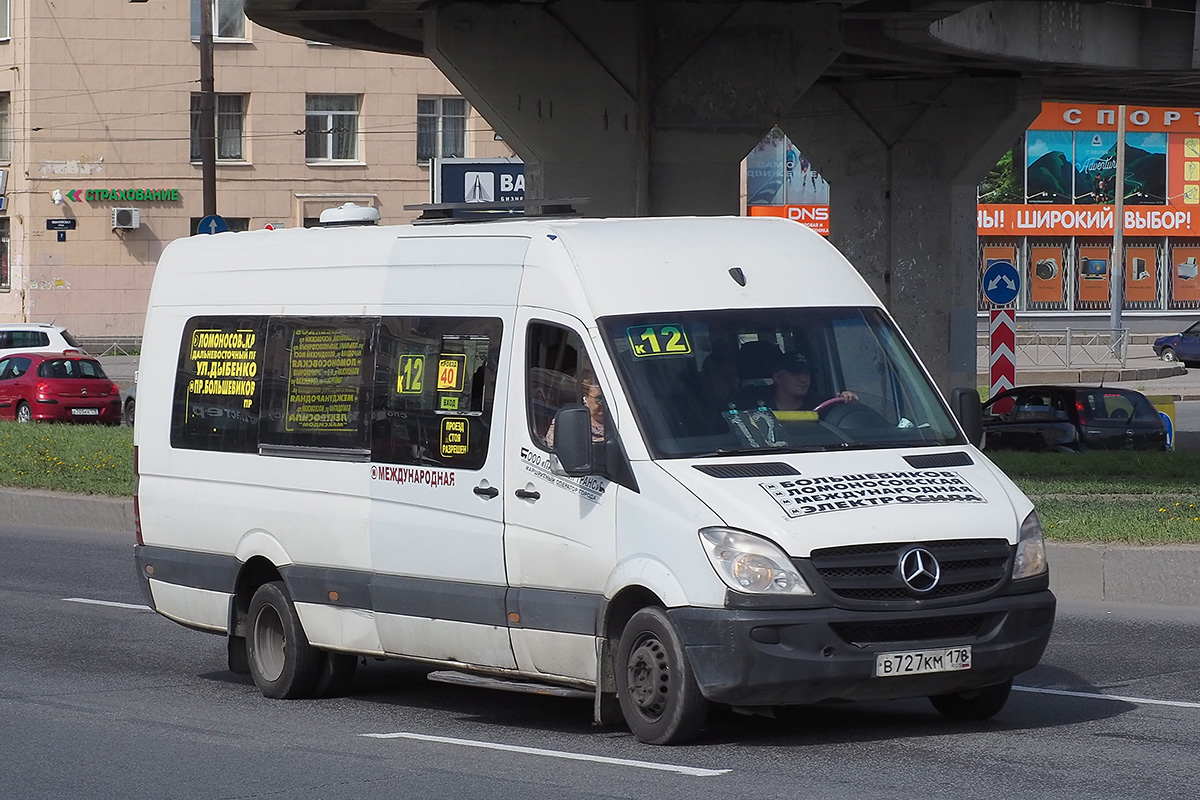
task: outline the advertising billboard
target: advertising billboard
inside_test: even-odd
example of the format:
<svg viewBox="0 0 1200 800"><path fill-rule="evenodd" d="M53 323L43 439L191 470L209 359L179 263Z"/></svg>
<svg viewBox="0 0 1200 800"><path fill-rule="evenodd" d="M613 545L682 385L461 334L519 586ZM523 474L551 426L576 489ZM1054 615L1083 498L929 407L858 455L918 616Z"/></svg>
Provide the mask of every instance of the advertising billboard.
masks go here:
<svg viewBox="0 0 1200 800"><path fill-rule="evenodd" d="M748 216L777 216L800 222L824 235L829 235L829 184L816 167L776 125L746 157L747 201Z"/></svg>
<svg viewBox="0 0 1200 800"><path fill-rule="evenodd" d="M525 198L525 186L524 163L517 159L498 158L492 159L440 158L434 160L431 176L432 184L431 191L433 203L490 203L523 202Z"/></svg>

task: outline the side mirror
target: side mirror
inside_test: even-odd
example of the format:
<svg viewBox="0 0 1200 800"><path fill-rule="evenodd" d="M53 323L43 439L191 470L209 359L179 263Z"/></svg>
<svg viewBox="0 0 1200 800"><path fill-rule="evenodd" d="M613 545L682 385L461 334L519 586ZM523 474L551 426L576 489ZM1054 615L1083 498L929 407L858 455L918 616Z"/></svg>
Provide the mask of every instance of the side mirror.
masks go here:
<svg viewBox="0 0 1200 800"><path fill-rule="evenodd" d="M981 401L977 389L957 388L952 391L951 398L951 410L961 425L969 441L977 447L983 448L983 430Z"/></svg>
<svg viewBox="0 0 1200 800"><path fill-rule="evenodd" d="M591 419L590 411L584 405L574 405L561 408L554 417L554 443L552 451L557 457L564 474L573 477L583 477L594 473Z"/></svg>

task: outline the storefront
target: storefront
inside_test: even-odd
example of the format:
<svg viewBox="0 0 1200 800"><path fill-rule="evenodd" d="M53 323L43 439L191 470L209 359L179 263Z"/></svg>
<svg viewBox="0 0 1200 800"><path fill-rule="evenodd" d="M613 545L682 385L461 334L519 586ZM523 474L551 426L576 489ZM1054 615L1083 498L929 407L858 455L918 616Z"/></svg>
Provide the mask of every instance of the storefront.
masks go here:
<svg viewBox="0 0 1200 800"><path fill-rule="evenodd" d="M982 276L988 265L999 259L1011 261L1022 274L1021 291L1012 306L1028 312L1109 312L1112 269L1118 106L1045 103L1041 114L1029 128L1007 165L1002 162L981 187L977 219L980 276L979 311L994 308L983 295ZM1200 300L1200 110L1127 106L1122 253L1124 296L1124 311L1193 316Z"/></svg>

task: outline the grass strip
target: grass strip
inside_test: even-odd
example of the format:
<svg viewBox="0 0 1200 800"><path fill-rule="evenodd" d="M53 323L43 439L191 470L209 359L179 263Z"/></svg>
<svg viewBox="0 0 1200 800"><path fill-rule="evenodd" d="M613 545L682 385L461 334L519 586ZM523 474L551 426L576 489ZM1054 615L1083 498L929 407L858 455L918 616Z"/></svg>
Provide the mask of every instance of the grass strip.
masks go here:
<svg viewBox="0 0 1200 800"><path fill-rule="evenodd" d="M1143 545L1200 543L1200 453L1097 452L1084 454L1048 454L995 451L987 454L1035 503L1049 539L1065 542L1099 542ZM0 420L0 486L129 497L133 492L132 430L126 427L56 424L22 424Z"/></svg>
<svg viewBox="0 0 1200 800"><path fill-rule="evenodd" d="M0 421L0 485L15 488L32 488L86 494L130 496L133 490L132 428L120 426L53 424L21 424L9 421Z"/></svg>
<svg viewBox="0 0 1200 800"><path fill-rule="evenodd" d="M1084 454L1030 453L995 451L987 454L1034 502L1048 538L1057 541L1148 545L1200 543L1200 452L1092 452Z"/></svg>

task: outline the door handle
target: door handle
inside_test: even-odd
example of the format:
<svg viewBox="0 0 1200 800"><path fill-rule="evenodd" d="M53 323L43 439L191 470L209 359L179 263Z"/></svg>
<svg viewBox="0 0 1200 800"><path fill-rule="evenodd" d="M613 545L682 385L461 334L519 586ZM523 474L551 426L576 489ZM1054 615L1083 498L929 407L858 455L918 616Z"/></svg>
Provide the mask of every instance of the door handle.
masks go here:
<svg viewBox="0 0 1200 800"><path fill-rule="evenodd" d="M478 495L489 499L494 498L499 495L499 489L492 486L484 486L480 485L473 488L473 492Z"/></svg>
<svg viewBox="0 0 1200 800"><path fill-rule="evenodd" d="M536 500L540 499L540 493L535 490L516 489L515 496L520 499Z"/></svg>

